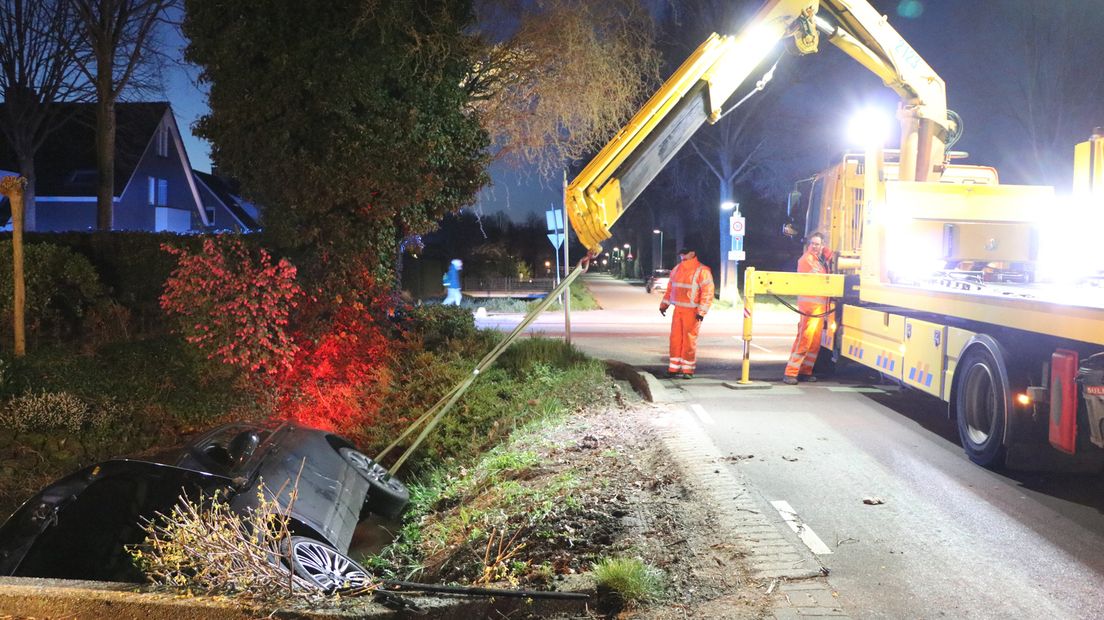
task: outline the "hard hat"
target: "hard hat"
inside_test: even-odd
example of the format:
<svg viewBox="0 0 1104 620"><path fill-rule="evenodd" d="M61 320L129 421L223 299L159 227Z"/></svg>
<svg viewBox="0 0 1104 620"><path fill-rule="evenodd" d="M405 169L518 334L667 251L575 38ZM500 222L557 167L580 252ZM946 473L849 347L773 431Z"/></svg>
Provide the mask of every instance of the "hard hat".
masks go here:
<svg viewBox="0 0 1104 620"><path fill-rule="evenodd" d="M453 259L451 262L452 265L458 269L462 269L462 261L459 259Z"/></svg>

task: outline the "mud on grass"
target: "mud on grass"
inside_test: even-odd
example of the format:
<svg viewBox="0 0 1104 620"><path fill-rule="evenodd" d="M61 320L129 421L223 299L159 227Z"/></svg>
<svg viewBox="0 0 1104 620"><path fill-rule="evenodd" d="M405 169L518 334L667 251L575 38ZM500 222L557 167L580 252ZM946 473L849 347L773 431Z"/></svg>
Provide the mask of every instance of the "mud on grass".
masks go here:
<svg viewBox="0 0 1104 620"><path fill-rule="evenodd" d="M375 561L389 566L397 577L433 583L451 583L513 588L597 591L590 574L598 561L610 557L636 558L661 571L662 592L653 601L626 606L613 594L599 592L592 607L594 615L661 619L690 617L769 618L769 597L761 585L749 578L745 559L737 546L719 538L715 530L716 512L691 489L672 462L651 420L660 409L629 397L619 409L579 414L524 430L471 468L443 474L415 490L414 505L400 539Z"/></svg>

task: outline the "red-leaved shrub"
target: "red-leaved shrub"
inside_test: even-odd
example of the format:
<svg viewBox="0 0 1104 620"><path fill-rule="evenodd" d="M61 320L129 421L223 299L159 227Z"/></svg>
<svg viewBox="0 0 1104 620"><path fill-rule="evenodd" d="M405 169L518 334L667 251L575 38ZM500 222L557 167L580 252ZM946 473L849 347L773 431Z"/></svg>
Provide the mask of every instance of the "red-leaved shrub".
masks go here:
<svg viewBox="0 0 1104 620"><path fill-rule="evenodd" d="M278 379L279 392L277 404L280 417L318 428L337 431L353 438L363 435L361 429L376 423L383 400L392 383L392 345L386 328L362 302L344 302L336 309L325 330L309 342L301 341L293 362Z"/></svg>
<svg viewBox="0 0 1104 620"><path fill-rule="evenodd" d="M176 321L176 326L188 342L194 344L209 358L258 375L271 377L288 371L298 349L288 330L289 315L296 306L303 290L296 282L296 268L284 258L275 263L265 249L251 250L237 238L217 237L204 240L201 252L194 254L164 243L161 248L177 257L179 263L166 282L160 301L161 308Z"/></svg>

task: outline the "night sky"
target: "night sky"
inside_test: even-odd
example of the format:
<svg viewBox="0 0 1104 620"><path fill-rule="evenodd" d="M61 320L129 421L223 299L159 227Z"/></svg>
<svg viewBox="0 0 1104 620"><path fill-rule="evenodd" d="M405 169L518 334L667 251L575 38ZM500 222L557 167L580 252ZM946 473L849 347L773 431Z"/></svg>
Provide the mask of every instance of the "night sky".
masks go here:
<svg viewBox="0 0 1104 620"><path fill-rule="evenodd" d="M1086 139L1094 126L1104 125L1099 59L1103 56L1104 2L1089 0L875 0L871 2L946 81L949 106L963 116L966 134L955 149L970 152L967 162L997 165L1003 182L1044 183L1068 187L1073 143ZM804 157L793 178L809 174L848 147L842 128L853 109L874 104L892 115L897 98L872 75L825 41L816 57L788 58L783 62L807 65L790 71L792 83L777 78L770 88L785 89L781 104L809 118L807 128L779 127L779 134L807 133L809 151L827 150L820 158ZM474 208L488 214L504 211L516 222L561 202L561 179L543 180L496 163L492 168L493 185L482 192ZM203 94L194 81L195 70L178 63L170 71L167 96L172 101L194 168L209 171L208 145L190 134L190 124L206 111ZM1028 136L1033 132L1047 133L1054 153L1041 173ZM1040 95L1029 101L1023 98L1033 66L1037 68ZM1048 111L1026 122L1027 110L1045 106ZM182 42L174 39L165 46L178 49ZM787 142L800 146L802 140L787 136Z"/></svg>

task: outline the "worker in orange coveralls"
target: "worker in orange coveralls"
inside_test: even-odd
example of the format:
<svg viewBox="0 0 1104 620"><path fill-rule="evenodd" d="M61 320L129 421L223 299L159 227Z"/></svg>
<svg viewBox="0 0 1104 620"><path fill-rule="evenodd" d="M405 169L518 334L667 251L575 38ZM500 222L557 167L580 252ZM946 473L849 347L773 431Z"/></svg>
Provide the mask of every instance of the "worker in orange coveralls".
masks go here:
<svg viewBox="0 0 1104 620"><path fill-rule="evenodd" d="M798 296L798 308L801 314L796 337L784 374L783 383L794 385L800 381L816 381L816 377L812 373L820 348L822 331L824 327L824 316L827 310L828 298L815 296ZM829 270L827 263L830 258L830 250L824 247L824 238L822 233L817 232L809 235L805 252L798 260L797 271L801 273L828 274Z"/></svg>
<svg viewBox="0 0 1104 620"><path fill-rule="evenodd" d="M697 340L701 322L711 306L714 295L714 285L711 269L699 262L693 249L685 248L680 251L681 262L671 271L668 288L658 310L663 316L670 305L675 306L670 336L670 358L667 376L691 379L695 373Z"/></svg>

